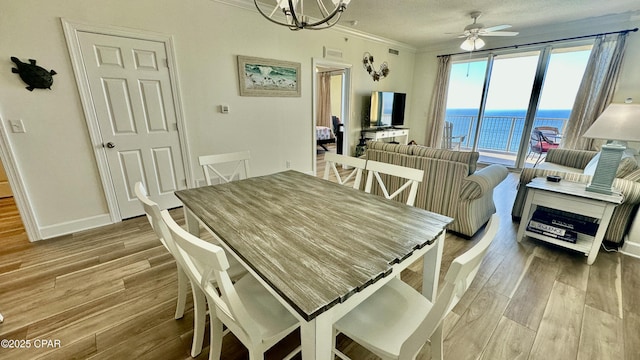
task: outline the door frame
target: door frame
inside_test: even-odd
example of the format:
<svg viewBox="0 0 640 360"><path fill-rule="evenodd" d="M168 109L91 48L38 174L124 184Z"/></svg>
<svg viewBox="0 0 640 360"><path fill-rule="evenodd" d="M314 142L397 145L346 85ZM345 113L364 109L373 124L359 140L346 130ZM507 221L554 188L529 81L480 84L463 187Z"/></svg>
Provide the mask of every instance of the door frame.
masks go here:
<svg viewBox="0 0 640 360"><path fill-rule="evenodd" d="M317 71L318 67L329 67L344 71L342 83L342 123L344 124L343 153L349 156L350 144L350 138L349 131L351 127L351 113L352 85L352 79L351 74L352 64L344 63L325 59L313 58L312 63L312 116L313 120L312 129L312 144L311 148L312 156L312 173L317 176L317 154L316 150L317 146L316 133L315 128L317 124L317 88L318 84L317 75Z"/></svg>
<svg viewBox="0 0 640 360"><path fill-rule="evenodd" d="M167 54L167 62L175 111L178 134L187 187L194 186L191 171L192 167L185 123L180 88L176 71L177 67L173 37L169 35L141 30L105 25L99 25L60 18L62 24L83 110L96 160L97 165L112 223L123 221L118 206L114 187L107 161L107 156L98 124L98 118L89 86L88 75L85 70L78 36L78 32L88 32L110 36L130 38L164 43Z"/></svg>
<svg viewBox="0 0 640 360"><path fill-rule="evenodd" d="M0 158L4 166L5 171L12 190L14 199L28 238L32 242L42 239L42 234L37 223L35 213L29 199L27 188L20 175L19 169L9 136L9 130L4 119L0 118Z"/></svg>

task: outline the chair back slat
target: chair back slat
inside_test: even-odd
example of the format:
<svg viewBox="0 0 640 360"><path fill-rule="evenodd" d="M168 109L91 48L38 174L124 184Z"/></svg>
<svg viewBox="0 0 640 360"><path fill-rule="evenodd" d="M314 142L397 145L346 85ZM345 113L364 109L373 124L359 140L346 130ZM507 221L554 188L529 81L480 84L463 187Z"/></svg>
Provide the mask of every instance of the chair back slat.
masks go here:
<svg viewBox="0 0 640 360"><path fill-rule="evenodd" d="M408 205L414 205L417 194L418 185L422 180L424 175L424 171L420 169L416 169L387 163L369 160L366 164L366 169L368 172L365 188L365 192L371 193L373 186L373 181L375 178L378 185L379 185L384 195L388 199L394 199L400 194L408 188L409 188L409 192L406 203ZM390 194L387 184L385 184L380 174L384 174L394 176L405 180L396 191Z"/></svg>
<svg viewBox="0 0 640 360"><path fill-rule="evenodd" d="M134 191L137 198L138 198L142 205L150 225L165 248L173 255L175 251L175 246L169 232L164 223L161 216L161 211L158 204L151 200L148 196L145 188L142 182L137 182L134 186Z"/></svg>
<svg viewBox="0 0 640 360"><path fill-rule="evenodd" d="M359 190L362 176L362 173L366 166L366 161L367 160L333 153L325 153L325 167L323 179L328 180L332 171L338 183L342 185L348 184L354 178L352 187ZM338 164L349 166L355 168L344 177L342 177L337 167Z"/></svg>
<svg viewBox="0 0 640 360"><path fill-rule="evenodd" d="M446 316L457 303L469 287L474 278L491 243L495 237L499 226L499 216L494 213L486 226L485 235L470 249L463 254L457 257L452 263L447 272L439 294L430 311L414 333L403 343L400 352L400 359L413 359L415 355L441 324Z"/></svg>
<svg viewBox="0 0 640 360"><path fill-rule="evenodd" d="M250 177L249 162L251 156L249 151L242 151L240 152L228 153L222 154L206 155L198 157L200 166L202 166L207 185L213 185L213 179L211 172L218 178L220 183L227 183L233 181L236 179L245 179ZM234 167L230 175L228 173L223 175L223 171L221 168L222 164L228 164ZM227 166L223 169L228 170L230 166Z"/></svg>
<svg viewBox="0 0 640 360"><path fill-rule="evenodd" d="M215 309L209 309L216 312L216 316L223 318L223 322L227 325L236 336L246 337L258 341L261 337L259 330L255 326L235 289L234 284L227 271L229 267L229 262L222 248L199 238L191 234L178 225L171 217L168 212L162 211L162 217L175 241L178 253L185 265L185 271L195 285L196 283L206 295L210 304L215 304ZM217 290L213 284L217 284Z"/></svg>

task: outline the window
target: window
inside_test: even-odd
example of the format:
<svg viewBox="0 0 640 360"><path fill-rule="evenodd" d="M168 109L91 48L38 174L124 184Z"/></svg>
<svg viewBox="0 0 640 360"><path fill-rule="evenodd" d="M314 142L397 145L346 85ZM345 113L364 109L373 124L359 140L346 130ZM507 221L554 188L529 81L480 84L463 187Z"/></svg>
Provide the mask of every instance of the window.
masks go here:
<svg viewBox="0 0 640 360"><path fill-rule="evenodd" d="M453 124L452 136L465 136L461 149L480 152L480 161L486 163L496 163L515 168L533 165L540 154L532 154L530 143L532 129L543 126L558 129L554 140L560 142L590 54L591 43L569 46L548 46L544 48L512 51L507 53L485 55L479 58L457 60L452 64L447 101L446 121Z"/></svg>

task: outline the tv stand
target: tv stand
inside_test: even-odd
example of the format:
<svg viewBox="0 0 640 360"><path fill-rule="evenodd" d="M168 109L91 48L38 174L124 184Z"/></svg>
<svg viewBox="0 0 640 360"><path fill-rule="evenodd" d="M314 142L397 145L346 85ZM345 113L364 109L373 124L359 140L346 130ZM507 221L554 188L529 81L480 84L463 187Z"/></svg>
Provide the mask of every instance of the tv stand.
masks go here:
<svg viewBox="0 0 640 360"><path fill-rule="evenodd" d="M400 144L408 145L409 132L408 128L384 128L380 129L362 129L362 137L368 140L381 141L386 141L383 139L388 139L387 143L394 141Z"/></svg>

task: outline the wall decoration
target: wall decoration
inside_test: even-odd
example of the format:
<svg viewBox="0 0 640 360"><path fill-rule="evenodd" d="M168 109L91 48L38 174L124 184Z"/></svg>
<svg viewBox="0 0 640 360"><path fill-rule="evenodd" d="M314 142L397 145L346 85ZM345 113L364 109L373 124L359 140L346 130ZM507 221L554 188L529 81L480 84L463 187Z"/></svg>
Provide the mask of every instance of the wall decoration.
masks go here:
<svg viewBox="0 0 640 360"><path fill-rule="evenodd" d="M387 77L390 71L387 62L383 62L380 66L380 70L376 71L373 66L374 58L370 53L366 52L363 58L363 66L366 71L371 75L374 81L378 81Z"/></svg>
<svg viewBox="0 0 640 360"><path fill-rule="evenodd" d="M53 82L52 76L57 74L54 70L48 71L41 67L36 65L36 60L30 58L28 63L21 62L17 57L11 57L11 60L16 64L17 68L12 68L12 73L18 73L22 80L28 85L30 85L25 88L32 92L34 88L45 89L51 89Z"/></svg>
<svg viewBox="0 0 640 360"><path fill-rule="evenodd" d="M284 97L301 97L301 63L237 55L240 96Z"/></svg>

